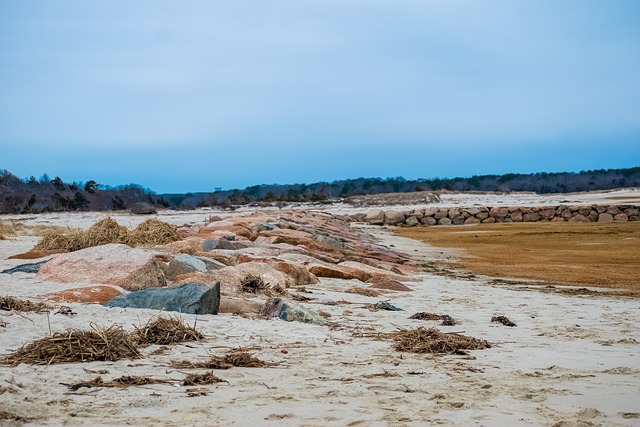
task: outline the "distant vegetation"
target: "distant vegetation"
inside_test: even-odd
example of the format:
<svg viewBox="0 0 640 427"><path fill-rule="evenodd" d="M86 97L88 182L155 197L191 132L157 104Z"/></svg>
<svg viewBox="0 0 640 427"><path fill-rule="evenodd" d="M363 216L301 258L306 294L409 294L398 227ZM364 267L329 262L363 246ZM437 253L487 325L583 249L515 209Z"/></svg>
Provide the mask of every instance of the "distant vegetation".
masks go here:
<svg viewBox="0 0 640 427"><path fill-rule="evenodd" d="M240 189L202 193L171 194L157 195L150 190L136 184L111 187L101 185L95 181L65 183L58 177L52 179L46 174L38 179L32 177L21 179L5 170L0 170L0 213L29 213L92 210L96 211L128 209L135 202L146 202L158 207L178 209L192 209L198 207L229 207L251 203L323 202L360 195L399 192L432 191L446 190L451 191L467 191L500 192L527 191L543 194L603 190L627 187L640 187L640 167L623 169L606 169L583 171L576 173L550 173L487 175L448 179L443 178L408 180L401 177L391 178L364 178L308 184L278 185L258 185Z"/></svg>

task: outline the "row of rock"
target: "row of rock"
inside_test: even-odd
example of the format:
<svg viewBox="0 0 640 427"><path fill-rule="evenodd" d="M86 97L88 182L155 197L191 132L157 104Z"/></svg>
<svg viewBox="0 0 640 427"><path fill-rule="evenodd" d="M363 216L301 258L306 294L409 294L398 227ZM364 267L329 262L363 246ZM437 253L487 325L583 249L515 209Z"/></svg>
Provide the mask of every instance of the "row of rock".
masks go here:
<svg viewBox="0 0 640 427"><path fill-rule="evenodd" d="M64 290L42 296L56 301L106 304L111 307L145 308L171 310L187 313L279 313L280 318L316 319L315 323L323 323L291 301L264 310L270 297L296 298L292 288L317 283L320 278L354 279L380 291L410 291L401 281L412 281L412 267L405 256L381 245L370 236L350 226L352 218L322 213L291 211L274 211L227 218L210 218L207 224L181 227L182 240L154 247L134 248L118 243L105 244L67 253L57 253L45 262L28 264L1 272L6 274L23 273L37 273L38 280L69 284Z"/></svg>
<svg viewBox="0 0 640 427"><path fill-rule="evenodd" d="M630 221L640 221L640 210L638 206L628 205L581 205L577 206L560 205L556 206L532 207L488 207L476 206L472 207L430 208L406 211L392 210L383 211L379 209L371 210L364 214L355 215L354 219L374 225L412 226L455 225L503 222L593 222Z"/></svg>

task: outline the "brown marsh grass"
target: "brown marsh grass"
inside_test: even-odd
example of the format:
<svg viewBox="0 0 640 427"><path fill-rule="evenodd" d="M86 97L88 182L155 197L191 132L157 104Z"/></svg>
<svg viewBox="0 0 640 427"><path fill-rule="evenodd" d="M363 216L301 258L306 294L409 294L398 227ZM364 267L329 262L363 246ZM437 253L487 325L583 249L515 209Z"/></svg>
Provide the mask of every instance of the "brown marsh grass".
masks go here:
<svg viewBox="0 0 640 427"><path fill-rule="evenodd" d="M579 286L590 286L625 289L636 295L640 295L640 222L609 223L528 223L486 224L470 227L463 226L406 228L397 230L398 235L423 241L433 246L465 249L456 264L461 267L483 275L531 279L550 283Z"/></svg>

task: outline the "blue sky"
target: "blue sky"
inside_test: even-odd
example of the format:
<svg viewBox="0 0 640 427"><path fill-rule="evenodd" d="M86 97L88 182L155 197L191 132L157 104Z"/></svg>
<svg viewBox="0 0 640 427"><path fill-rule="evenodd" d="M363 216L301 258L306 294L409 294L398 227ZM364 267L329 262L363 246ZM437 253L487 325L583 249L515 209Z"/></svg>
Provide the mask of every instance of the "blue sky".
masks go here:
<svg viewBox="0 0 640 427"><path fill-rule="evenodd" d="M134 182L159 192L213 191L214 187L236 188L265 183L299 183L363 177L433 178L509 172L569 171L640 166L640 1L543 0L287 1L238 1L4 0L0 2L0 167L22 177L47 173L71 181L95 180L112 186Z"/></svg>

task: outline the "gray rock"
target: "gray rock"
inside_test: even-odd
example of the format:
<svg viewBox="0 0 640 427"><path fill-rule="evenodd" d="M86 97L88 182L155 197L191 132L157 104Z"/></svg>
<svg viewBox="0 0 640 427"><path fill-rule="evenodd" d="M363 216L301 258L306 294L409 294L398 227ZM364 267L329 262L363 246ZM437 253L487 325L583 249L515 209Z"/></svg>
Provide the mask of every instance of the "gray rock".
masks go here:
<svg viewBox="0 0 640 427"><path fill-rule="evenodd" d="M157 212L154 206L148 203L144 202L135 202L129 209L131 213L136 214L154 214Z"/></svg>
<svg viewBox="0 0 640 427"><path fill-rule="evenodd" d="M327 321L315 311L281 298L270 298L264 304L260 312L261 316L272 317L277 317L286 321L299 321L305 323L309 323L321 325L325 325Z"/></svg>
<svg viewBox="0 0 640 427"><path fill-rule="evenodd" d="M429 216L424 216L420 221L423 225L432 226L436 224L437 222L434 218Z"/></svg>
<svg viewBox="0 0 640 427"><path fill-rule="evenodd" d="M202 245L202 249L205 253L206 252L213 250L218 249L218 245L219 241L218 239L208 239L203 241Z"/></svg>
<svg viewBox="0 0 640 427"><path fill-rule="evenodd" d="M28 273L38 273L40 267L49 260L39 262L35 263L30 263L19 265L15 267L3 270L0 273L6 274L10 274L19 272Z"/></svg>
<svg viewBox="0 0 640 427"><path fill-rule="evenodd" d="M385 223L389 225L396 225L403 224L405 221L405 213L400 211L385 211Z"/></svg>
<svg viewBox="0 0 640 427"><path fill-rule="evenodd" d="M179 275L196 272L200 272L204 273L208 271L207 266L203 261L193 256L186 254L180 254L173 258L169 263L166 274L170 279L172 279Z"/></svg>
<svg viewBox="0 0 640 427"><path fill-rule="evenodd" d="M451 225L452 222L451 219L444 217L446 218L441 218L438 220L438 224L443 225Z"/></svg>
<svg viewBox="0 0 640 427"><path fill-rule="evenodd" d="M159 288L148 288L143 290L132 292L115 297L105 304L106 307L116 308L140 308L179 312L187 314L217 314L220 306L220 283L218 282L213 286L200 283L190 283L174 286Z"/></svg>
<svg viewBox="0 0 640 427"><path fill-rule="evenodd" d="M218 270L223 268L227 266L226 265L216 260L211 259L206 257L198 256L194 257L201 261L206 265L207 271L209 271Z"/></svg>
<svg viewBox="0 0 640 427"><path fill-rule="evenodd" d="M375 225L381 225L384 223L385 219L385 215L384 211L377 209L367 211L364 221L370 224Z"/></svg>
<svg viewBox="0 0 640 427"><path fill-rule="evenodd" d="M417 218L416 216L410 216L410 217L406 219L406 225L411 226L416 226L421 223L420 222Z"/></svg>

